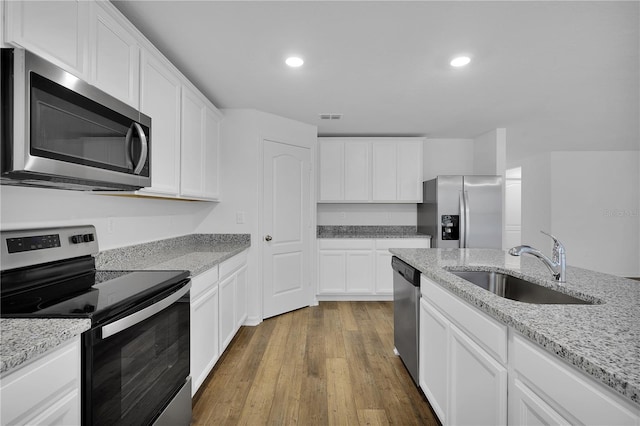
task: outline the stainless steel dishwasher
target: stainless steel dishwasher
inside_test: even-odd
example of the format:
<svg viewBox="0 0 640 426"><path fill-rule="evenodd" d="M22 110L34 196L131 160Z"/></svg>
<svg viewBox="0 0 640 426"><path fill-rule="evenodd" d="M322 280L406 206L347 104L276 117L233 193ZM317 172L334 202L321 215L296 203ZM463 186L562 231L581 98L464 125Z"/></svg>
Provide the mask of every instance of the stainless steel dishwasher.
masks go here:
<svg viewBox="0 0 640 426"><path fill-rule="evenodd" d="M395 351L400 357L417 386L419 385L418 367L419 335L420 282L420 272L393 255L392 260L394 295L394 339Z"/></svg>

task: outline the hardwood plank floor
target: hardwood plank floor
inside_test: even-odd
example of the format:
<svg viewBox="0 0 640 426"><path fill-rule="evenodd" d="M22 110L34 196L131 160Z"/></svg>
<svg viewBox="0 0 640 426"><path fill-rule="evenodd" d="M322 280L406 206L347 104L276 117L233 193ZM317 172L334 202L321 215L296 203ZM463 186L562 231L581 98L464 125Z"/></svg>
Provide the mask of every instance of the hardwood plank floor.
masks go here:
<svg viewBox="0 0 640 426"><path fill-rule="evenodd" d="M436 418L421 392L415 386L401 361L393 352L393 302L321 302L319 306L305 308L266 320L257 327L242 327L194 399L192 425L438 425Z"/></svg>

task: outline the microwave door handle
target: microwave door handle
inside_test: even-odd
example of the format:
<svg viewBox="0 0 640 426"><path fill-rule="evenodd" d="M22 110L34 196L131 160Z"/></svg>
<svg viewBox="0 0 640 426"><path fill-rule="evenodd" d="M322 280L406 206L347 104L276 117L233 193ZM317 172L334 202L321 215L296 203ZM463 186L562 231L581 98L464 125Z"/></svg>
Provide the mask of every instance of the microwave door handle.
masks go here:
<svg viewBox="0 0 640 426"><path fill-rule="evenodd" d="M145 134L142 128L138 122L134 122L131 128L135 128L139 136L141 143L141 152L140 157L133 172L134 174L139 175L143 168L146 162L148 154L148 142Z"/></svg>
<svg viewBox="0 0 640 426"><path fill-rule="evenodd" d="M143 321L167 308L188 293L191 286L190 282L179 290L154 304L123 318L102 327L102 339L104 339L119 333Z"/></svg>
<svg viewBox="0 0 640 426"><path fill-rule="evenodd" d="M129 128L126 135L125 140L125 154L127 158L126 161L126 167L129 169L133 169L133 161L131 151L132 144L132 140L134 128L133 123Z"/></svg>

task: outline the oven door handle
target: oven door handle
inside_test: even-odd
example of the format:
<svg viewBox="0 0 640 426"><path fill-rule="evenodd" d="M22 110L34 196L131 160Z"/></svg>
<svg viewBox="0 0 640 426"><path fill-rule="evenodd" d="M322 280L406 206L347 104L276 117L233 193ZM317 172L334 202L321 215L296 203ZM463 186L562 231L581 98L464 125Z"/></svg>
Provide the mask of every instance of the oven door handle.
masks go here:
<svg viewBox="0 0 640 426"><path fill-rule="evenodd" d="M133 326L158 313L165 309L174 303L188 293L191 286L191 282L179 290L154 304L123 318L102 327L102 338L104 339L119 333Z"/></svg>

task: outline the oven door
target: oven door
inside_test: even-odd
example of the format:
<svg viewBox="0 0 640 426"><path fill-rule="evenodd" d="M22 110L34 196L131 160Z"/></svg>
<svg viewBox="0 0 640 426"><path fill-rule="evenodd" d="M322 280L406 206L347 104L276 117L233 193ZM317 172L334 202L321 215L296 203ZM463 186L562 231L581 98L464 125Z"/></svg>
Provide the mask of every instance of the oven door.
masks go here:
<svg viewBox="0 0 640 426"><path fill-rule="evenodd" d="M85 333L86 354L84 358L83 425L150 425L169 404L173 408L179 404L177 419L184 419L175 424L189 425L191 417L191 400L178 395L188 379L190 368L189 330L190 326L189 291L190 283L177 290L173 289L158 296L152 304L129 315ZM173 403L174 399L185 402L178 404Z"/></svg>

